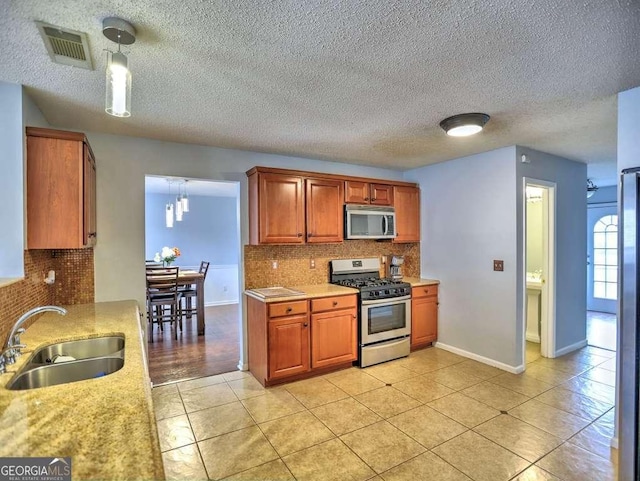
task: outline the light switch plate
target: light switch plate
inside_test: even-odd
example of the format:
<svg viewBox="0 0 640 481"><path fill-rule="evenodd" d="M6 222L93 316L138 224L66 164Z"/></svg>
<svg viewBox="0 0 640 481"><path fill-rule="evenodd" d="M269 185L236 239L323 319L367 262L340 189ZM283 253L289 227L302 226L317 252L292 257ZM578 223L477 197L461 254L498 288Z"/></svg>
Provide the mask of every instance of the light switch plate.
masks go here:
<svg viewBox="0 0 640 481"><path fill-rule="evenodd" d="M504 271L504 261L502 260L494 260L493 263L493 270L496 271Z"/></svg>

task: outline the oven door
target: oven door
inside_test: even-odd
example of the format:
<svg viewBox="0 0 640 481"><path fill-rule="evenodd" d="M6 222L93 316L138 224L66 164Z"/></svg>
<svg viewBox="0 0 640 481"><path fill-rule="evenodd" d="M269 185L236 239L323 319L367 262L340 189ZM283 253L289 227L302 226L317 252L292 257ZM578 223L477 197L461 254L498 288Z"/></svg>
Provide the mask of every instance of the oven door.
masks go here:
<svg viewBox="0 0 640 481"><path fill-rule="evenodd" d="M411 296L402 296L404 297L377 300L363 301L361 305L361 324L360 328L361 340L361 344L365 345L377 342L410 335L411 329Z"/></svg>

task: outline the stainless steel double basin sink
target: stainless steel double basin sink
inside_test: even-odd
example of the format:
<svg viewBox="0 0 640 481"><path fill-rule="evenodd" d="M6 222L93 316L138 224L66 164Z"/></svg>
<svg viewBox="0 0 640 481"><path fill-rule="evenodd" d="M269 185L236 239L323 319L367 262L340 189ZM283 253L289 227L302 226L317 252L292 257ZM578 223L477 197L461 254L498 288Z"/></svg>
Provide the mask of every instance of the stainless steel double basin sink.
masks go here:
<svg viewBox="0 0 640 481"><path fill-rule="evenodd" d="M41 347L35 351L24 367L11 379L7 386L8 390L24 390L44 387L102 377L113 373L121 369L125 365L124 353L125 341L124 336L114 335L87 339L62 342Z"/></svg>

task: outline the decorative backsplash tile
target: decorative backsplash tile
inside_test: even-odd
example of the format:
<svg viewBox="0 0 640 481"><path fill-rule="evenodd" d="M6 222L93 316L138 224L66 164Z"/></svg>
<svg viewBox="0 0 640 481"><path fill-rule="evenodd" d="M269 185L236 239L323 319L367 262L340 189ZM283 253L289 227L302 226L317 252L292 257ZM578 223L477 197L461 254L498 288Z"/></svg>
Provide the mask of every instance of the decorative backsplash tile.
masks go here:
<svg viewBox="0 0 640 481"><path fill-rule="evenodd" d="M94 258L92 249L79 249L75 250L24 250L25 275L24 279L0 288L0 343L4 341L5 337L16 320L25 312L37 306L50 304L59 305L67 305L94 302ZM43 281L49 270L56 270L56 281L54 285L48 285ZM35 317L29 324L36 321Z"/></svg>
<svg viewBox="0 0 640 481"><path fill-rule="evenodd" d="M368 240L351 240L338 244L298 245L244 245L245 289L278 286L291 286L314 285L325 283L329 281L329 261L335 259L377 257L384 255L403 255L405 260L403 270L404 276L419 277L420 273L420 243L398 244ZM315 269L310 268L311 259L315 260ZM277 269L273 269L273 261L277 261ZM381 271L382 277L385 272Z"/></svg>

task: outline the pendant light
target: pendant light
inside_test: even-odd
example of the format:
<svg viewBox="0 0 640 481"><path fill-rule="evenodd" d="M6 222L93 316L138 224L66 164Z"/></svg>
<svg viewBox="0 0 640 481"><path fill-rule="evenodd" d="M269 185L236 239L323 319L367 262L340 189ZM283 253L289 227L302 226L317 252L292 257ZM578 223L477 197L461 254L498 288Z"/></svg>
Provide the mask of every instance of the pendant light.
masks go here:
<svg viewBox="0 0 640 481"><path fill-rule="evenodd" d="M176 197L175 208L176 217L176 221L180 222L183 218L183 212L181 196L179 193Z"/></svg>
<svg viewBox="0 0 640 481"><path fill-rule="evenodd" d="M491 117L483 113L465 113L446 118L440 122L441 128L450 136L460 137L473 135L480 132Z"/></svg>
<svg viewBox="0 0 640 481"><path fill-rule="evenodd" d="M592 180L588 178L587 181L587 198L591 198L596 192L599 188L598 186L594 184Z"/></svg>
<svg viewBox="0 0 640 481"><path fill-rule="evenodd" d="M103 20L103 33L106 38L118 44L118 48L117 52L107 52L108 57L106 73L106 96L105 111L112 116L121 117L129 117L131 114L131 73L129 69L127 57L121 51L121 45L130 45L134 43L136 38L136 32L133 26L124 20L114 17L108 17Z"/></svg>
<svg viewBox="0 0 640 481"><path fill-rule="evenodd" d="M168 228L173 228L174 222L174 209L173 204L170 200L165 206L165 226ZM171 187L172 183L171 179L167 179L169 186L169 196L171 200Z"/></svg>
<svg viewBox="0 0 640 481"><path fill-rule="evenodd" d="M184 213L190 212L189 211L189 200L187 192L187 184L188 180L185 179L184 184L184 192L182 196L182 209Z"/></svg>
<svg viewBox="0 0 640 481"><path fill-rule="evenodd" d="M172 228L174 224L173 208L173 204L172 203L168 203L167 205L166 203L165 218L165 224L167 228Z"/></svg>

